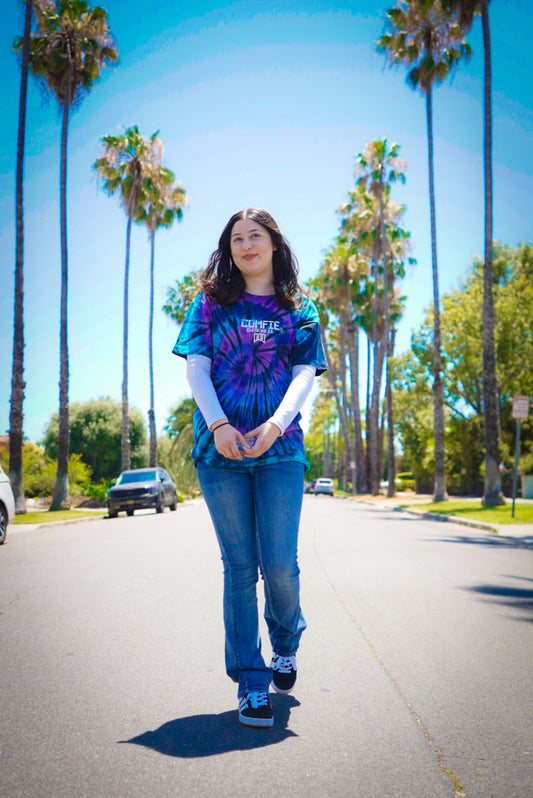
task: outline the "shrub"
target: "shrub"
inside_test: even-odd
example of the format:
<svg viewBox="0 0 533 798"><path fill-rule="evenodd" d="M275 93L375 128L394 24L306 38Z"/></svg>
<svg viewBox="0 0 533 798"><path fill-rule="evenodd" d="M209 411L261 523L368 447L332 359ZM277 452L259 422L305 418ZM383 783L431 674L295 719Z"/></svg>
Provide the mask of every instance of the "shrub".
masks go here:
<svg viewBox="0 0 533 798"><path fill-rule="evenodd" d="M414 491L415 487L415 481L414 474L410 472L404 472L396 475L395 485L397 490L401 491L412 490Z"/></svg>
<svg viewBox="0 0 533 798"><path fill-rule="evenodd" d="M81 495L88 499L95 499L102 504L105 504L109 488L113 485L113 480L102 480L96 483L86 483L81 486Z"/></svg>

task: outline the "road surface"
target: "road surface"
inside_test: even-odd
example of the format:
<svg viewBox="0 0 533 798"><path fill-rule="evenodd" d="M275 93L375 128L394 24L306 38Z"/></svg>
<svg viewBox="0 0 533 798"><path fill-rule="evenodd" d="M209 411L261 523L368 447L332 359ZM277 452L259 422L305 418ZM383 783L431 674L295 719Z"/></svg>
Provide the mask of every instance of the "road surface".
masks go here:
<svg viewBox="0 0 533 798"><path fill-rule="evenodd" d="M272 696L276 720L273 730L248 729L237 722L236 688L224 674L220 558L204 502L198 500L179 506L177 513L146 513L19 532L12 526L0 558L0 797L14 798L314 798L529 798L533 795L532 680L533 630L533 550L522 542L328 496L305 496L301 530L302 604L309 626L301 641L298 682L292 697ZM264 638L265 657L271 657L268 641Z"/></svg>

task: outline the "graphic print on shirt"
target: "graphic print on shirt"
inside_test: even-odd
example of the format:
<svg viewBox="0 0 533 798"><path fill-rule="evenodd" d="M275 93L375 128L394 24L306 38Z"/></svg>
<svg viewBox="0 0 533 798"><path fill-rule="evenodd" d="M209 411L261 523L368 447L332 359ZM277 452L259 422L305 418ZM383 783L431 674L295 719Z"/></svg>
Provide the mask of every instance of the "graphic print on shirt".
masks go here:
<svg viewBox="0 0 533 798"><path fill-rule="evenodd" d="M247 331L253 334L253 343L259 342L262 343L266 342L268 335L280 331L280 322L275 320L263 320L259 321L251 319L241 319L241 327L245 328Z"/></svg>

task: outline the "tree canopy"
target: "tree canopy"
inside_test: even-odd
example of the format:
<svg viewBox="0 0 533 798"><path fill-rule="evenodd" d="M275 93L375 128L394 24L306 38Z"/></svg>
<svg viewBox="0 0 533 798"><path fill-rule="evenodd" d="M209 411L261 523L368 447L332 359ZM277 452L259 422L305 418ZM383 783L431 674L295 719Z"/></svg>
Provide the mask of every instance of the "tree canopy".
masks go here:
<svg viewBox="0 0 533 798"><path fill-rule="evenodd" d="M122 407L120 403L104 397L81 403L72 403L70 407L70 452L80 454L83 460L91 468L94 481L116 478L121 471L121 421ZM147 438L143 416L137 409L130 408L131 468L147 466ZM56 412L51 419L42 442L48 457L55 458L57 454L58 416Z"/></svg>
<svg viewBox="0 0 533 798"><path fill-rule="evenodd" d="M483 417L484 413L482 339L483 261L476 257L462 285L443 297L442 328L443 366L445 378L447 472L452 492L477 493L483 489ZM496 319L495 332L502 438L500 459L509 470L513 465L516 422L511 418L512 396L517 395L533 395L533 247L527 244L516 247L494 243L494 292ZM430 382L432 355L432 308L429 308L422 328L413 336L411 352L395 360L393 381L397 419L396 427L407 458L419 484L424 484L432 468L433 444L427 407L431 397ZM533 425L529 419L522 424L522 455L533 453Z"/></svg>

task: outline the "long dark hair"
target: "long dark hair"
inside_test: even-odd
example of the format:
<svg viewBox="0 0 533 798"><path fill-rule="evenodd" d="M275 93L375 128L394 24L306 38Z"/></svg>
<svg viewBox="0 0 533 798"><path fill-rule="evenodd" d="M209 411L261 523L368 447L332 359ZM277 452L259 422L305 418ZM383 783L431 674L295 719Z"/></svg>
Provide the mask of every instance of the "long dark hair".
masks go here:
<svg viewBox="0 0 533 798"><path fill-rule="evenodd" d="M303 291L298 281L298 262L289 245L272 216L264 209L248 208L235 213L227 223L219 239L218 247L209 258L208 265L199 277L204 292L209 299L223 306L229 306L238 301L245 294L245 280L231 258L230 242L232 229L236 222L245 219L251 219L261 225L268 231L275 249L273 253L273 267L274 289L278 305L286 309L297 308L301 304Z"/></svg>

